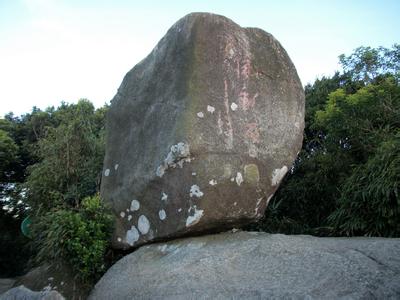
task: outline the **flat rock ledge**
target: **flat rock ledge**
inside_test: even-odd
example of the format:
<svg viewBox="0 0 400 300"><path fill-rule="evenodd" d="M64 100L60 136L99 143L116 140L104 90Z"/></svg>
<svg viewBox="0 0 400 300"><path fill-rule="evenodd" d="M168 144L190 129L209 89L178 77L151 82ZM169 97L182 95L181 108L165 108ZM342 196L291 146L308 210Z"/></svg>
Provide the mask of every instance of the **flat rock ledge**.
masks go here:
<svg viewBox="0 0 400 300"><path fill-rule="evenodd" d="M400 299L400 239L372 238L320 238L302 235L292 236L254 232L230 232L221 234L176 240L165 243L152 244L142 247L119 261L99 280L88 299L259 299L274 298L297 299Z"/></svg>

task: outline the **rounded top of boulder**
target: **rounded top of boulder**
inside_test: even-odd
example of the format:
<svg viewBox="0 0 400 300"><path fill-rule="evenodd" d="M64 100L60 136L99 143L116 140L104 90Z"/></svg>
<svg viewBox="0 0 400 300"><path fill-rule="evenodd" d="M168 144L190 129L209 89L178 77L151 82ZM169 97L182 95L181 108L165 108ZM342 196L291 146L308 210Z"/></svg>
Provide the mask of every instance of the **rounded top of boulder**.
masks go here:
<svg viewBox="0 0 400 300"><path fill-rule="evenodd" d="M243 28L223 16L207 13L191 13L174 24L147 57L128 72L112 102L106 121L107 137L101 193L104 199L111 203L117 217L113 243L116 248L135 247L150 241L234 227L256 220L262 216L267 205L292 163L301 147L304 124L304 92L296 71L286 52L277 40L262 30L251 28Z"/></svg>

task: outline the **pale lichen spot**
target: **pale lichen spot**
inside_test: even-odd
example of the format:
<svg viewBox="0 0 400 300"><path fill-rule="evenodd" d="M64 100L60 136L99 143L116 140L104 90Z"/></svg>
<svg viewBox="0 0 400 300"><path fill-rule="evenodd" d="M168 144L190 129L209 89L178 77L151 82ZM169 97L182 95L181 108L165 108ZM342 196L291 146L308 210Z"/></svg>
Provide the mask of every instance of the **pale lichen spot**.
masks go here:
<svg viewBox="0 0 400 300"><path fill-rule="evenodd" d="M272 174L272 177L271 182L272 186L275 186L280 183L280 182L284 177L288 170L287 166L283 166L283 167L279 169L275 169Z"/></svg>
<svg viewBox="0 0 400 300"><path fill-rule="evenodd" d="M124 218L125 217L125 213L126 212L122 211L120 213L121 218Z"/></svg>
<svg viewBox="0 0 400 300"><path fill-rule="evenodd" d="M166 218L166 213L164 209L161 209L159 212L159 216L160 220L165 220Z"/></svg>
<svg viewBox="0 0 400 300"><path fill-rule="evenodd" d="M215 109L215 107L208 105L207 106L207 111L211 113L211 114L214 113Z"/></svg>
<svg viewBox="0 0 400 300"><path fill-rule="evenodd" d="M128 219L129 222L132 218L132 215L128 215L127 219Z"/></svg>
<svg viewBox="0 0 400 300"><path fill-rule="evenodd" d="M199 118L204 118L204 113L202 112L198 112L197 115Z"/></svg>
<svg viewBox="0 0 400 300"><path fill-rule="evenodd" d="M202 197L205 194L199 189L201 188L197 185L192 185L190 189L190 197L193 197L194 196L198 198Z"/></svg>
<svg viewBox="0 0 400 300"><path fill-rule="evenodd" d="M238 205L237 204L237 202L234 202L234 206Z"/></svg>
<svg viewBox="0 0 400 300"><path fill-rule="evenodd" d="M139 237L139 233L135 226L132 225L130 230L128 230L126 234L126 238L125 238L127 243L131 246L133 246L136 241L138 241Z"/></svg>
<svg viewBox="0 0 400 300"><path fill-rule="evenodd" d="M255 158L258 156L258 151L257 147L253 144L252 143L249 147L249 148L248 152L250 157Z"/></svg>
<svg viewBox="0 0 400 300"><path fill-rule="evenodd" d="M132 200L131 203L130 209L131 211L135 211L139 210L140 206L140 202L137 200Z"/></svg>
<svg viewBox="0 0 400 300"><path fill-rule="evenodd" d="M161 194L161 200L163 201L167 201L168 197L168 195L163 192Z"/></svg>
<svg viewBox="0 0 400 300"><path fill-rule="evenodd" d="M205 210L198 210L196 206L194 206L194 214L192 216L188 216L186 222L186 227L189 227L194 225L198 223L203 215L204 211Z"/></svg>
<svg viewBox="0 0 400 300"><path fill-rule="evenodd" d="M150 228L150 223L146 216L145 215L141 215L138 220L138 228L140 232L144 235L148 233Z"/></svg>
<svg viewBox="0 0 400 300"><path fill-rule="evenodd" d="M163 165L161 165L157 168L156 173L156 175L160 177L162 177L164 175L165 171L165 169Z"/></svg>
<svg viewBox="0 0 400 300"><path fill-rule="evenodd" d="M118 242L121 242L122 240L119 236L117 239Z"/></svg>
<svg viewBox="0 0 400 300"><path fill-rule="evenodd" d="M237 174L235 180L238 186L240 186L243 181L243 177L241 173L242 172L237 172Z"/></svg>
<svg viewBox="0 0 400 300"><path fill-rule="evenodd" d="M231 106L231 110L233 111L236 111L238 107L238 105L236 103L232 102L230 108Z"/></svg>
<svg viewBox="0 0 400 300"><path fill-rule="evenodd" d="M196 176L198 174L196 172L192 172L192 176Z"/></svg>
<svg viewBox="0 0 400 300"><path fill-rule="evenodd" d="M104 174L107 178L110 174L110 169L106 169L104 173Z"/></svg>
<svg viewBox="0 0 400 300"><path fill-rule="evenodd" d="M166 251L167 247L167 245L165 244L162 246L158 246L158 249L162 252L164 253Z"/></svg>
<svg viewBox="0 0 400 300"><path fill-rule="evenodd" d="M213 179L209 181L209 183L212 187L213 186L217 185L217 181L214 179Z"/></svg>
<svg viewBox="0 0 400 300"><path fill-rule="evenodd" d="M233 177L229 180L232 182L236 181L235 180L235 178Z"/></svg>
<svg viewBox="0 0 400 300"><path fill-rule="evenodd" d="M117 170L119 166L119 164L115 164L114 169Z"/></svg>
<svg viewBox="0 0 400 300"><path fill-rule="evenodd" d="M184 162L190 162L191 160L190 156L189 145L184 143L185 142L179 142L178 144L171 146L170 151L162 164L156 168L156 175L160 177L162 177L165 173L168 168L173 167L171 168L176 168L176 166L183 167Z"/></svg>
<svg viewBox="0 0 400 300"><path fill-rule="evenodd" d="M178 212L181 212L182 210L182 208L180 208L179 207Z"/></svg>

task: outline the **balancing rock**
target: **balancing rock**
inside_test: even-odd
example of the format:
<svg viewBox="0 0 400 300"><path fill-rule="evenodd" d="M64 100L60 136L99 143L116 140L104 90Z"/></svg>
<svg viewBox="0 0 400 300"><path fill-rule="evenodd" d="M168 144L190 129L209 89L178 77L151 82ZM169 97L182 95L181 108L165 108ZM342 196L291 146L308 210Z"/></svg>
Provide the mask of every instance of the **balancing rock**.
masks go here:
<svg viewBox="0 0 400 300"><path fill-rule="evenodd" d="M101 192L103 199L110 203L117 217L113 241L114 247L124 249L135 247L151 241L226 229L254 221L262 216L269 201L301 149L304 124L304 91L294 66L286 52L277 40L270 34L255 28L243 28L223 16L205 13L194 13L186 16L173 25L148 56L127 73L111 104L106 121L107 138Z"/></svg>

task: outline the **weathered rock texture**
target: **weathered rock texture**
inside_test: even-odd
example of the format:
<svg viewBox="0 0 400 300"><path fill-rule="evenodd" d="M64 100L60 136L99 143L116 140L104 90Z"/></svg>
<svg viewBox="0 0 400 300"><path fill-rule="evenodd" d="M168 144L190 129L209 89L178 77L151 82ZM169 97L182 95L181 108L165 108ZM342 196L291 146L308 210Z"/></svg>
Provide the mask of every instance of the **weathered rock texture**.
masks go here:
<svg viewBox="0 0 400 300"><path fill-rule="evenodd" d="M167 243L147 245L118 261L103 277L96 285L89 298L98 300L105 299L400 299L400 239L368 238L319 238L308 236L290 236L259 233L238 232L213 235L172 241Z"/></svg>
<svg viewBox="0 0 400 300"><path fill-rule="evenodd" d="M13 288L4 293L5 294L0 295L0 300L65 300L65 299L61 294L56 291L52 290L49 290L37 292L32 291L21 285L21 286Z"/></svg>
<svg viewBox="0 0 400 300"><path fill-rule="evenodd" d="M167 33L149 55L126 75L111 105L107 119L107 140L101 191L103 198L110 202L118 218L113 243L116 248L135 247L148 241L230 227L252 221L262 216L268 202L291 165L301 147L304 122L304 92L294 66L284 49L273 36L259 29L251 28L242 28L225 17L211 14L195 13L182 18Z"/></svg>
<svg viewBox="0 0 400 300"><path fill-rule="evenodd" d="M31 294L32 298L25 298L28 299L41 299L45 296L51 298L43 298L46 299L52 299L53 296L59 293L67 299L72 300L79 300L86 299L90 291L90 287L86 284L86 286L67 265L54 263L50 265L47 264L31 269L28 273L15 279L13 283L14 288L12 293L17 293L17 295L23 295L24 293ZM8 297L2 298L0 296L0 300L5 299L15 299L7 296ZM18 300L23 298L14 298ZM5 294L8 295L15 295L13 294ZM58 293L52 293L52 291L56 292Z"/></svg>

